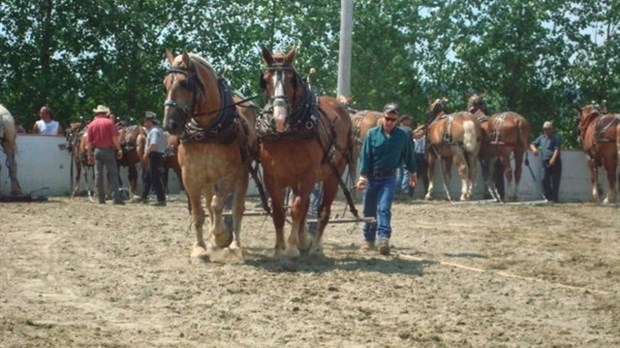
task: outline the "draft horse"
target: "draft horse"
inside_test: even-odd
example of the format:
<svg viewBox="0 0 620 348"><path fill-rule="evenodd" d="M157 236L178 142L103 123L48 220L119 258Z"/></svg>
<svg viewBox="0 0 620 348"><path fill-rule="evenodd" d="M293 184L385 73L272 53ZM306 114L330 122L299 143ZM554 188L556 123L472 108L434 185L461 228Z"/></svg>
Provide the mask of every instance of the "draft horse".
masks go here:
<svg viewBox="0 0 620 348"><path fill-rule="evenodd" d="M131 194L134 196L141 196L137 191L138 177L137 166L139 165L141 168L142 175L144 175L146 168L146 164L143 160L146 140L146 131L142 126L136 125L125 125L121 124L119 128L120 138L120 143L122 151L122 157L117 162L119 166L127 167Z"/></svg>
<svg viewBox="0 0 620 348"><path fill-rule="evenodd" d="M378 111L366 110L362 110L354 113L351 117L353 138L354 138L354 151L353 155L356 160L358 159L361 151L361 147L365 136L368 131L372 128L381 124L382 120L382 113Z"/></svg>
<svg viewBox="0 0 620 348"><path fill-rule="evenodd" d="M17 165L15 157L16 147L16 128L14 119L10 112L0 103L0 144L6 156L6 164L8 168L11 185L11 195L21 195L22 191L17 176Z"/></svg>
<svg viewBox="0 0 620 348"><path fill-rule="evenodd" d="M168 50L166 54L169 66L163 81L166 92L163 126L166 131L173 135L180 137L178 156L182 179L189 202L189 208L196 239L191 256L193 260L205 261L217 251L227 250L235 257L242 259L243 255L241 247L240 235L251 162L257 154L257 143L255 131L256 119L256 112L250 103L243 102L233 95L225 79L219 78L209 63L199 55L186 52L175 57ZM234 192L232 215L234 235L224 224L222 214L226 197L230 192ZM201 195L205 196L210 223L208 240L206 244L203 235L203 227L205 220L205 213L201 203Z"/></svg>
<svg viewBox="0 0 620 348"><path fill-rule="evenodd" d="M431 103L427 123L427 144L429 148L427 153L429 185L425 199L433 200L434 187L435 163L437 159L444 159L446 165L442 172L445 186L449 182L452 160L457 166L459 175L461 179L461 193L460 200L468 200L472 199L473 187L476 181L478 155L481 143L481 130L476 118L470 112L459 112L447 114L446 104L448 100L444 98L440 98Z"/></svg>
<svg viewBox="0 0 620 348"><path fill-rule="evenodd" d="M620 156L620 114L604 114L597 105L590 104L583 107L576 105L578 112L576 119L579 131L579 136L589 169L592 188L592 198L594 202L599 202L598 179L598 167L603 166L607 172L608 191L603 203L612 203L616 201L617 195L617 180L620 181L620 173L618 170L618 164Z"/></svg>
<svg viewBox="0 0 620 348"><path fill-rule="evenodd" d="M494 160L499 160L502 166L507 183L507 197L509 201L517 201L517 191L521 178L523 161L528 149L531 131L529 123L522 115L511 111L496 113L489 117L486 102L483 95L473 94L468 99L468 111L475 115L482 129L482 144L479 156L482 165L484 182L487 190L497 199L496 190L489 188L494 188L493 177ZM511 154L514 155L515 168L513 172L510 160Z"/></svg>
<svg viewBox="0 0 620 348"><path fill-rule="evenodd" d="M294 68L296 46L287 53L277 52L273 54L266 48L262 46L262 58L266 66L260 78L260 86L265 91L268 104L259 123L259 153L263 171L265 186L271 198L273 223L276 231L275 258L285 257L297 259L303 251L314 257L323 257L322 237L330 216L332 203L337 193L342 174L348 164L350 174L356 172L352 154L351 121L344 106L333 97L325 96L316 97L307 84ZM304 229L310 202L310 195L316 182L323 182L323 197L318 210L318 233L311 235ZM287 245L284 239L285 210L284 205L284 191L288 186L292 189L293 197L290 212L292 223Z"/></svg>
<svg viewBox="0 0 620 348"><path fill-rule="evenodd" d="M83 173L89 197L91 199L95 191L93 186L95 182L94 173L94 157L87 154L87 144L86 133L87 123L83 121L79 121L70 124L69 130L66 132L67 148L71 155L73 168L75 169L75 172L73 180L73 186L71 194L72 199L78 192L80 188L80 182L82 174Z"/></svg>

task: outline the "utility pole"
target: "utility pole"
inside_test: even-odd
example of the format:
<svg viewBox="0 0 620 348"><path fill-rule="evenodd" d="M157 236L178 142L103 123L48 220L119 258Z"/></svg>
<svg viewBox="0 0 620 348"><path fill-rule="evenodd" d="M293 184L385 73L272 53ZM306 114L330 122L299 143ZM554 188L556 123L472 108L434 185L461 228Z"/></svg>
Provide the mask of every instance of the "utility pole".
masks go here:
<svg viewBox="0 0 620 348"><path fill-rule="evenodd" d="M341 0L341 24L340 29L339 52L338 75L337 95L350 96L351 94L351 78L352 34L353 10L353 0Z"/></svg>

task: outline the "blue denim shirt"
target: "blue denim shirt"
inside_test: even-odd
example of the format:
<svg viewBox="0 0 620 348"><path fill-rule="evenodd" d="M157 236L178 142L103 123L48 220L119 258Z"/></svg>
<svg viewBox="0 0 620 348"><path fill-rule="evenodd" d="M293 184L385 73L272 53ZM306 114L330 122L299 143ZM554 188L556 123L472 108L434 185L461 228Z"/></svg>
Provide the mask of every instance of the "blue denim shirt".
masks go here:
<svg viewBox="0 0 620 348"><path fill-rule="evenodd" d="M542 160L546 161L550 160L555 150L561 148L561 138L554 134L551 134L551 137L546 137L545 135L541 135L531 143L537 147L541 153Z"/></svg>
<svg viewBox="0 0 620 348"><path fill-rule="evenodd" d="M413 141L403 129L397 127L387 136L384 134L382 125L373 128L367 133L363 142L360 157L360 174L366 176L376 171L396 170L403 162L411 173L416 172L416 167L415 158L413 152Z"/></svg>

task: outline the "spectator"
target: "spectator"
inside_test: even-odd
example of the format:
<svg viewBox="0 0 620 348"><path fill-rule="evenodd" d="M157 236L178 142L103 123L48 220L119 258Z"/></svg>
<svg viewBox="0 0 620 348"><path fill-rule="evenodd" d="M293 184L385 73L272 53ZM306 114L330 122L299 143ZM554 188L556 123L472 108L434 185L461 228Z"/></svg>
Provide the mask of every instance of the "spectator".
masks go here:
<svg viewBox="0 0 620 348"><path fill-rule="evenodd" d="M400 196L404 198L411 195L413 193L413 189L410 189L409 180L411 175L404 163L399 166L396 175L396 186L395 190L397 197ZM404 115L399 118L399 127L406 132L408 138L411 140L414 139L412 135L413 131L411 127L412 120L410 116ZM413 144L411 144L411 145L413 149Z"/></svg>
<svg viewBox="0 0 620 348"><path fill-rule="evenodd" d="M362 250L374 250L376 238L379 243L379 252L383 255L390 255L391 221L391 208L394 196L396 181L395 176L397 168L404 163L411 174L409 184L414 187L417 180L415 160L413 154L411 141L406 132L396 126L399 115L399 106L393 102L384 106L383 115L383 124L369 130L364 139L360 155L360 177L356 185L357 189L364 190L363 199L363 211L364 217L376 218L376 223L364 223L363 232L365 240Z"/></svg>
<svg viewBox="0 0 620 348"><path fill-rule="evenodd" d="M144 120L144 125L148 131L145 148L144 161L148 161L148 170L144 178L144 186L142 196L131 202L146 202L152 187L157 197L157 201L151 204L155 206L166 206L166 199L163 186L162 174L163 170L163 158L167 145L165 135L155 114L151 111L147 111Z"/></svg>
<svg viewBox="0 0 620 348"><path fill-rule="evenodd" d="M543 123L543 135L541 135L529 146L535 156L537 156L542 152L542 157L544 172L543 180L542 181L543 191L546 199L553 202L558 202L559 198L559 190L562 168L561 155L560 157L561 140L558 136L554 134L553 124L549 120Z"/></svg>
<svg viewBox="0 0 620 348"><path fill-rule="evenodd" d="M41 135L63 135L64 132L58 121L53 120L54 114L51 108L47 106L42 106L39 112L40 120L36 121L33 127L33 133Z"/></svg>
<svg viewBox="0 0 620 348"><path fill-rule="evenodd" d="M27 133L25 129L21 124L20 117L18 113L14 113L12 114L14 121L17 135L18 134L25 134Z"/></svg>
<svg viewBox="0 0 620 348"><path fill-rule="evenodd" d="M109 118L110 109L103 105L99 105L93 111L95 115L95 119L88 124L86 133L87 145L87 152L89 156L94 156L95 166L95 181L98 198L98 203L105 204L105 196L103 174L104 167L105 167L112 194L113 204L125 204L121 197L121 193L119 189L118 169L116 160L122 158L122 150L120 144L120 135L116 126Z"/></svg>

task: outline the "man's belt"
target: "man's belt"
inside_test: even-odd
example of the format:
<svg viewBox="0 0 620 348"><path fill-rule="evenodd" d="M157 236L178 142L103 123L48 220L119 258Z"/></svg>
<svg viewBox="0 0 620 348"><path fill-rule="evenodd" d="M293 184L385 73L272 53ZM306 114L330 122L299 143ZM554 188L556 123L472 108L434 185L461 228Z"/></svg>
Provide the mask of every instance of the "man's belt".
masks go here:
<svg viewBox="0 0 620 348"><path fill-rule="evenodd" d="M373 171L371 174L372 177L386 177L395 175L396 170L394 169L389 169L391 170Z"/></svg>

